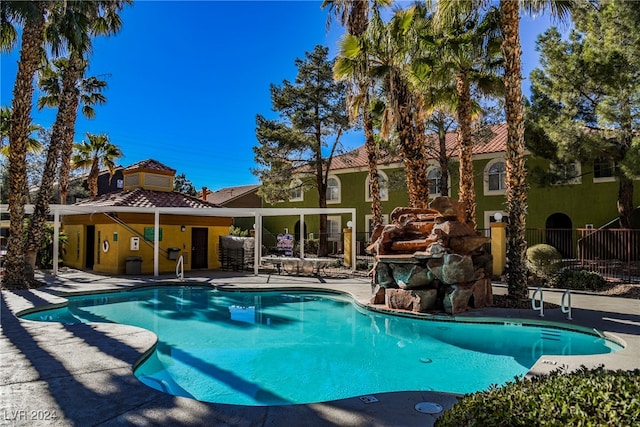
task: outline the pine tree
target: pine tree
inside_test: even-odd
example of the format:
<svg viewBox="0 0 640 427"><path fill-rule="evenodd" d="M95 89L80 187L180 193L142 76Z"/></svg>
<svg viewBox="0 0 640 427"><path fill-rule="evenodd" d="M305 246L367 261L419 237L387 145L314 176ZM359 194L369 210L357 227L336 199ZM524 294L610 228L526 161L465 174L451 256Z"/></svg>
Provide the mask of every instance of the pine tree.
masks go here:
<svg viewBox="0 0 640 427"><path fill-rule="evenodd" d="M618 199L617 203L621 227L630 228L633 208L633 180L640 172L640 17L640 11L633 2L617 1L602 1L597 11L585 9L574 12L575 28L565 41L555 27L542 34L538 41L538 49L541 54L541 67L531 73L532 93L529 121L537 142L532 144L553 160L591 162L599 158L613 160L616 166L614 171L619 183Z"/></svg>
<svg viewBox="0 0 640 427"><path fill-rule="evenodd" d="M262 182L260 193L269 202L285 201L289 199L291 190L317 189L320 208L327 208L327 180L333 157L343 151L340 138L349 125L345 104L346 90L345 83L333 81L333 63L327 59L328 48L317 45L313 52L306 52L305 59L296 59L295 64L298 68L298 74L294 83L285 80L281 86L271 85L271 98L274 111L279 113L279 119L270 120L261 115L257 116L256 136L260 145L254 146L255 160L260 167L252 171ZM320 236L318 256L327 256L327 215L320 215Z"/></svg>

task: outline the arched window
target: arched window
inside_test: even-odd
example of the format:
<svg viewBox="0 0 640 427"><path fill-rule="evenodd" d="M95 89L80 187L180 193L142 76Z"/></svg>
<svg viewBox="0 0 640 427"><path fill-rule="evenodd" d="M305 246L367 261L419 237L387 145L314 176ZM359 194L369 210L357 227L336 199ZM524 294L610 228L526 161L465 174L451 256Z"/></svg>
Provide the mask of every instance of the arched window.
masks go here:
<svg viewBox="0 0 640 427"><path fill-rule="evenodd" d="M378 171L378 179L380 191L380 197L381 201L387 201L389 193L388 194L389 181L387 176L383 171ZM370 178L368 174L365 183L365 196L366 194L365 201L372 201L370 190Z"/></svg>
<svg viewBox="0 0 640 427"><path fill-rule="evenodd" d="M341 197L340 180L335 176L331 176L327 179L327 183L326 198L328 203L338 203L341 201Z"/></svg>
<svg viewBox="0 0 640 427"><path fill-rule="evenodd" d="M430 196L437 196L441 195L442 171L440 167L436 166L429 168L427 174L429 193Z"/></svg>
<svg viewBox="0 0 640 427"><path fill-rule="evenodd" d="M505 194L506 184L506 166L503 159L495 159L490 161L485 168L484 191L486 195L492 195Z"/></svg>

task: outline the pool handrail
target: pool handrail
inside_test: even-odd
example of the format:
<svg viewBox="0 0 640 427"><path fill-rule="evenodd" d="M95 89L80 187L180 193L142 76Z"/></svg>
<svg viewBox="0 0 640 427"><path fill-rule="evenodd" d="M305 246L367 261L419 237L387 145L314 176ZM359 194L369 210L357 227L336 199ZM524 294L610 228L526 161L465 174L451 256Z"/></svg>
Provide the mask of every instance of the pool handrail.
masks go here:
<svg viewBox="0 0 640 427"><path fill-rule="evenodd" d="M540 312L539 317L544 317L544 308L543 295L543 291L541 287L538 287L534 292L531 298L532 309L535 311L539 311ZM539 295L539 305L536 305L536 297L538 293Z"/></svg>
<svg viewBox="0 0 640 427"><path fill-rule="evenodd" d="M562 313L567 314L567 320L574 320L572 319L571 310L572 312L571 305L571 293L569 289L567 289L563 294L561 300L561 309ZM565 305L565 297L567 297L568 303L569 304Z"/></svg>
<svg viewBox="0 0 640 427"><path fill-rule="evenodd" d="M183 255L180 255L180 256L177 261L176 266L176 277L179 281L183 281L184 279L184 260Z"/></svg>

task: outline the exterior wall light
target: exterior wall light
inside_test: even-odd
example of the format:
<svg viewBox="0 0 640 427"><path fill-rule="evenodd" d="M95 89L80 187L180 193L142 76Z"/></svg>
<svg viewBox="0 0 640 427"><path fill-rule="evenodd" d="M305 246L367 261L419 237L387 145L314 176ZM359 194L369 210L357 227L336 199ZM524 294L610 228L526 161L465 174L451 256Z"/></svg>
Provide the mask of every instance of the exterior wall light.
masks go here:
<svg viewBox="0 0 640 427"><path fill-rule="evenodd" d="M186 226L184 225L182 225L180 229L182 231L180 232L185 232L186 230Z"/></svg>

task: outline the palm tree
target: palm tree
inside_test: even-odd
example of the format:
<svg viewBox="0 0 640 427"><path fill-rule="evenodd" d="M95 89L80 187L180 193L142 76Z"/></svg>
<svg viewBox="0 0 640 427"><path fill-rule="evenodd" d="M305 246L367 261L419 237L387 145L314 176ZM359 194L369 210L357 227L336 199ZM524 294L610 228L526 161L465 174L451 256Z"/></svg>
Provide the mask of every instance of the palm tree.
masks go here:
<svg viewBox="0 0 640 427"><path fill-rule="evenodd" d="M395 128L400 152L404 162L409 203L410 207L426 207L428 203L428 183L426 171L427 161L423 118L424 114L424 105L420 93L412 86L409 74L409 67L407 59L415 45L412 41L413 22L415 7L411 7L405 10L396 11L394 16L388 24L384 24L379 15L374 15L367 35L369 39L370 53L369 69L372 77L379 80L387 100L381 131L386 137L391 127Z"/></svg>
<svg viewBox="0 0 640 427"><path fill-rule="evenodd" d="M8 143L10 126L11 110L9 107L3 106L2 105L0 115L0 154L8 159L10 147ZM41 141L35 138L29 137L27 145L27 152L36 154L42 151L43 145ZM34 124L29 125L29 135L42 129L41 125Z"/></svg>
<svg viewBox="0 0 640 427"><path fill-rule="evenodd" d="M92 2L76 2L70 7L59 8L59 12L54 18L56 31L50 31L51 36L49 40L54 54L58 55L66 45L70 45L69 54L61 82L60 98L68 100L69 104L65 105L64 111L60 114L62 104L56 103L55 99L49 98L44 105L51 106L58 106L59 112L56 121L61 120L61 124L66 131L61 142L61 163L59 181L60 203L66 203L66 197L68 193L75 124L80 103L84 104L81 112L88 118L92 118L95 114L91 105L105 103L104 97L99 92L107 85L95 78L83 79L87 64L86 55L92 50L91 38L102 35L113 35L121 29L122 23L119 13L126 5L131 4L133 0L100 0Z"/></svg>
<svg viewBox="0 0 640 427"><path fill-rule="evenodd" d="M57 107L58 111L54 125L51 139L56 143L52 151L54 155L62 151L61 165L70 164L73 141L73 132L67 130L74 130L78 107L82 105L81 111L84 117L91 119L95 117L94 105L101 105L105 103L106 99L102 92L107 86L106 82L96 77L83 77L88 61L78 61L76 56L69 58L59 58L52 61L41 73L39 85L44 95L38 99L38 108L51 107ZM60 203L65 205L68 191L69 173L61 170L59 185L60 189ZM58 156L54 156L55 160L52 168L46 168L45 175L50 176L52 181L57 168ZM80 78L76 79L79 74Z"/></svg>
<svg viewBox="0 0 640 427"><path fill-rule="evenodd" d="M526 171L524 152L524 128L521 77L521 47L519 31L520 13L521 3L525 11L532 13L538 13L549 9L553 15L561 19L565 18L577 3L588 3L588 0L527 0L500 0L500 24L503 38L502 49L504 64L505 110L507 125L507 142L505 162L506 168L506 183L507 199L506 208L509 221L507 225L507 264L505 270L507 276L509 295L515 298L528 298L526 255L527 244L526 239L526 215L528 207L527 200ZM454 21L458 14L485 9L490 6L491 0L439 0L437 17L444 25Z"/></svg>
<svg viewBox="0 0 640 427"><path fill-rule="evenodd" d="M9 152L8 182L9 194L8 201L10 217L9 234L3 281L5 288L20 288L25 286L23 279L24 261L23 223L25 210L27 183L26 156L30 133L31 120L30 116L34 91L33 80L41 59L41 50L44 39L45 17L45 3L37 1L2 1L2 48L7 49L12 42L4 40L8 27L13 23L22 24L21 48L17 74L13 94L9 134L9 144L11 148Z"/></svg>
<svg viewBox="0 0 640 427"><path fill-rule="evenodd" d="M364 41L362 37L368 27L370 6L376 14L381 6L389 6L393 0L373 0L371 7L368 0L323 0L322 8L328 7L346 28L347 32L344 39L343 49L334 66L336 77L340 79L351 79L353 84L349 86L347 101L349 116L353 120L361 114L365 138L365 148L368 160L369 192L372 200L371 206L373 229L383 223L379 178L377 166L378 161L377 148L375 141L373 119L370 106L372 85L368 72L367 43L360 43L357 51L350 54L346 53L346 44L354 43L358 40ZM329 21L332 15L328 14Z"/></svg>
<svg viewBox="0 0 640 427"><path fill-rule="evenodd" d="M473 149L472 128L474 104L472 97L472 87L486 95L503 94L502 80L496 73L500 60L499 16L497 9L492 8L483 16L476 12L458 15L445 27L433 28L426 32L427 48L428 55L432 56L431 62L431 80L442 81L446 90L453 75L455 86L455 107L458 120L459 173L460 177L459 198L465 206L466 222L476 224L476 208L472 154ZM428 19L428 26L432 26L432 21Z"/></svg>
<svg viewBox="0 0 640 427"><path fill-rule="evenodd" d="M339 80L349 80L353 82L347 101L349 115L352 121L361 114L365 139L365 148L367 155L369 183L369 192L371 199L372 224L373 230L383 222L378 169L378 149L375 138L374 129L372 94L373 84L369 76L361 76L360 72L366 69L368 59L366 55L367 50L366 46L367 38L346 34L340 42L341 49L334 64L334 76Z"/></svg>
<svg viewBox="0 0 640 427"><path fill-rule="evenodd" d="M91 49L91 38L97 35L112 34L120 28L121 22L118 13L125 2L117 1L97 1L95 2L78 2L57 4L49 12L46 40L53 54L57 56L63 51L69 51L69 57L56 59L53 64L61 73L60 86L52 66L46 68L43 72L41 82L47 94L37 105L41 108L45 105L56 105L58 109L52 132L45 168L28 229L25 250L25 281L32 281L38 251L44 228L59 158L62 151L61 174L59 183L61 199L65 201L68 190L69 163L71 155L75 125L80 98L85 101L84 113L90 117L94 114L88 102L101 103L105 101L103 96L95 91L104 88L105 84L97 79L81 80L87 65L85 57ZM88 94L84 85L88 85L91 89Z"/></svg>
<svg viewBox="0 0 640 427"><path fill-rule="evenodd" d="M74 168L89 170L87 180L89 192L92 197L97 196L98 191L98 187L97 183L100 170L100 166L107 168L112 178L115 168L115 159L122 157L122 153L116 145L112 144L106 134L92 134L88 132L86 134L88 141L83 141L74 145L75 154L71 157Z"/></svg>

